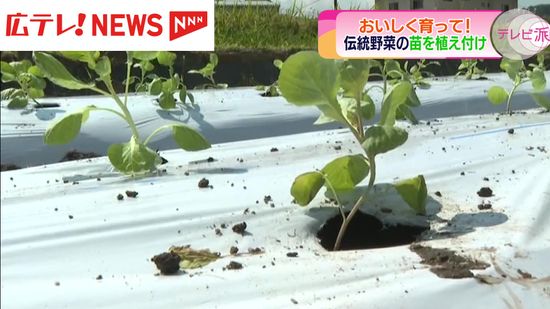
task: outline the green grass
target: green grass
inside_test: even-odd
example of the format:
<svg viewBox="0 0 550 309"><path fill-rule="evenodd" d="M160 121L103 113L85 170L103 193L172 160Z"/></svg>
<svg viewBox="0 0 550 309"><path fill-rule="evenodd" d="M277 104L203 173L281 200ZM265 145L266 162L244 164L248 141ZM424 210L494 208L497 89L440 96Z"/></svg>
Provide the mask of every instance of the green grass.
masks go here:
<svg viewBox="0 0 550 309"><path fill-rule="evenodd" d="M309 17L303 15L299 9L294 9L289 11L285 14L278 14L278 11L272 8L258 7L248 5L243 7L229 6L225 7L221 6L217 6L215 12L215 40L217 51L244 49L255 49L279 51L283 50L302 49L317 49L317 19Z"/></svg>

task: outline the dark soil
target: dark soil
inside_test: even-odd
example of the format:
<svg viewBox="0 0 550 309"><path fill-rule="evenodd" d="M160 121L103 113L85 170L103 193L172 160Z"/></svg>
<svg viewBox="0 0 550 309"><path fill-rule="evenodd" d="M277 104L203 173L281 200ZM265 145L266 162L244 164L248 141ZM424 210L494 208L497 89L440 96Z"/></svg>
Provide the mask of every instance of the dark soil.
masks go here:
<svg viewBox="0 0 550 309"><path fill-rule="evenodd" d="M478 196L483 197L489 197L493 196L493 190L488 187L483 187L477 192Z"/></svg>
<svg viewBox="0 0 550 309"><path fill-rule="evenodd" d="M97 280L102 280L103 278L101 274L97 276L96 279Z"/></svg>
<svg viewBox="0 0 550 309"><path fill-rule="evenodd" d="M463 278L473 278L475 275L470 271L474 269L478 270L485 269L491 265L480 261L474 260L458 255L453 251L446 249L439 249L422 246L417 244L414 244L410 246L411 251L417 253L422 259L421 263L431 266L430 270L439 277L444 278L458 279Z"/></svg>
<svg viewBox="0 0 550 309"><path fill-rule="evenodd" d="M272 147L274 148L271 148L270 152L278 152L278 148Z"/></svg>
<svg viewBox="0 0 550 309"><path fill-rule="evenodd" d="M21 167L14 164L0 164L0 171L7 171L21 169Z"/></svg>
<svg viewBox="0 0 550 309"><path fill-rule="evenodd" d="M198 183L198 187L201 188L208 188L209 186L209 180L205 178L202 178Z"/></svg>
<svg viewBox="0 0 550 309"><path fill-rule="evenodd" d="M243 223L236 224L232 227L232 231L238 234L244 235L245 231L247 227L247 226L246 222L241 222Z"/></svg>
<svg viewBox="0 0 550 309"><path fill-rule="evenodd" d="M225 268L225 269L232 270L238 270L243 268L243 265L240 263L233 261L231 261Z"/></svg>
<svg viewBox="0 0 550 309"><path fill-rule="evenodd" d="M249 254L259 254L263 253L263 250L261 248L257 247L255 248L249 248L248 250Z"/></svg>
<svg viewBox="0 0 550 309"><path fill-rule="evenodd" d="M100 157L100 155L96 153L92 152L87 153L85 152L80 152L76 150L72 150L68 152L67 152L64 157L59 161L62 162L78 160L87 159L91 158Z"/></svg>
<svg viewBox="0 0 550 309"><path fill-rule="evenodd" d="M484 203L479 204L478 207L479 210L487 210L492 209L492 204L483 202Z"/></svg>
<svg viewBox="0 0 550 309"><path fill-rule="evenodd" d="M441 197L442 197L442 195L440 191L436 191L435 194L436 196Z"/></svg>
<svg viewBox="0 0 550 309"><path fill-rule="evenodd" d="M132 198L136 198L138 194L138 192L134 191L127 191L125 192L127 197Z"/></svg>
<svg viewBox="0 0 550 309"><path fill-rule="evenodd" d="M391 226L385 226L380 220L373 216L358 212L351 221L343 238L341 245L340 250L353 250L379 248L398 246L412 243L425 231L429 229L428 227L399 225ZM342 223L342 216L338 214L325 222L316 235L319 240L322 247L329 251L332 251L340 228Z"/></svg>
<svg viewBox="0 0 550 309"><path fill-rule="evenodd" d="M512 128L508 130L509 135L510 134L514 134L514 129Z"/></svg>
<svg viewBox="0 0 550 309"><path fill-rule="evenodd" d="M230 249L230 253L231 255L235 255L237 254L239 250L236 246L232 246Z"/></svg>
<svg viewBox="0 0 550 309"><path fill-rule="evenodd" d="M119 200L120 201L124 199L124 196L122 194L118 194L117 196L117 200Z"/></svg>
<svg viewBox="0 0 550 309"><path fill-rule="evenodd" d="M291 258L298 257L298 253L296 252L289 252L285 255L288 257L293 257Z"/></svg>
<svg viewBox="0 0 550 309"><path fill-rule="evenodd" d="M155 264L158 270L160 270L161 274L167 275L177 273L180 267L179 265L181 258L177 254L169 252L165 252L155 256L151 259Z"/></svg>
<svg viewBox="0 0 550 309"><path fill-rule="evenodd" d="M520 269L518 269L517 272L521 275L523 279L533 279L533 275L528 272L524 271L523 271Z"/></svg>

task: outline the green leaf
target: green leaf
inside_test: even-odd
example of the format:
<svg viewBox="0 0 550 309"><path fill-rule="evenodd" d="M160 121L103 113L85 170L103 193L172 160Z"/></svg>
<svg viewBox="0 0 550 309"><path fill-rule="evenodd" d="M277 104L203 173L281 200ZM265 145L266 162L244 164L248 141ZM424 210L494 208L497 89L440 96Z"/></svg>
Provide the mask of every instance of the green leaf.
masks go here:
<svg viewBox="0 0 550 309"><path fill-rule="evenodd" d="M317 194L321 188L324 184L324 179L322 175L318 172L307 172L296 177L292 185L291 190L291 194L300 206L305 206L309 204Z"/></svg>
<svg viewBox="0 0 550 309"><path fill-rule="evenodd" d="M63 64L54 57L46 53L40 52L34 52L34 56L35 62L40 69L47 78L55 84L64 88L74 90L87 89L95 87L94 83L86 83L81 81L77 79L65 68Z"/></svg>
<svg viewBox="0 0 550 309"><path fill-rule="evenodd" d="M340 71L340 77L341 86L344 90L344 95L355 98L357 95L362 93L369 78L370 74L370 60L365 60L353 59L344 61L344 62Z"/></svg>
<svg viewBox="0 0 550 309"><path fill-rule="evenodd" d="M218 56L214 53L210 53L209 58L210 65L211 63L214 69L218 64Z"/></svg>
<svg viewBox="0 0 550 309"><path fill-rule="evenodd" d="M399 119L405 119L409 120L412 124L416 124L415 125L419 123L417 119L413 113L412 112L408 105L400 105L396 113L396 118Z"/></svg>
<svg viewBox="0 0 550 309"><path fill-rule="evenodd" d="M507 91L503 88L499 86L492 86L488 91L488 98L491 103L495 105L498 105L503 103L507 101L509 95Z"/></svg>
<svg viewBox="0 0 550 309"><path fill-rule="evenodd" d="M46 81L42 78L36 76L29 73L25 73L30 77L30 81L29 86L40 90L45 89L46 85Z"/></svg>
<svg viewBox="0 0 550 309"><path fill-rule="evenodd" d="M419 214L426 214L427 187L423 175L416 176L417 177L400 181L394 184L394 186L405 202L414 210Z"/></svg>
<svg viewBox="0 0 550 309"><path fill-rule="evenodd" d="M303 51L292 55L286 60L281 70L279 78L279 88L284 98L289 102L296 105L318 105L335 104L339 85L338 80L338 69L333 60L328 60L321 57L317 52L311 51Z"/></svg>
<svg viewBox="0 0 550 309"><path fill-rule="evenodd" d="M276 67L280 70L281 70L283 65L283 61L282 61L279 59L275 59L273 63L275 67Z"/></svg>
<svg viewBox="0 0 550 309"><path fill-rule="evenodd" d="M336 191L346 191L351 190L367 176L369 172L369 165L366 159L363 155L350 155L341 157L334 160L329 163L322 169L322 173L324 174L326 179Z"/></svg>
<svg viewBox="0 0 550 309"><path fill-rule="evenodd" d="M95 72L99 75L102 80L110 82L111 78L111 63L109 58L105 56L104 56L99 59L99 60L95 66Z"/></svg>
<svg viewBox="0 0 550 309"><path fill-rule="evenodd" d="M361 103L361 114L364 119L368 120L372 119L375 115L375 106L374 102L370 96L366 93L363 96Z"/></svg>
<svg viewBox="0 0 550 309"><path fill-rule="evenodd" d="M100 56L100 52L98 51L60 51L62 52L57 52L62 56L70 60L82 62L87 63L89 68L94 69L95 67L96 61Z"/></svg>
<svg viewBox="0 0 550 309"><path fill-rule="evenodd" d="M158 57L157 56L159 52L157 51L134 51L129 53L133 59L142 60L149 61L153 60Z"/></svg>
<svg viewBox="0 0 550 309"><path fill-rule="evenodd" d="M367 153L369 158L373 158L377 155L390 151L396 148L405 143L408 137L408 133L404 130L397 127L389 126L370 126L365 132L366 138L362 145Z"/></svg>
<svg viewBox="0 0 550 309"><path fill-rule="evenodd" d="M163 86L162 84L162 80L159 78L155 78L149 85L149 91L150 95L154 95L155 96L159 95L162 91Z"/></svg>
<svg viewBox="0 0 550 309"><path fill-rule="evenodd" d="M35 99L44 97L45 94L43 90L42 89L34 88L28 88L27 90L29 98Z"/></svg>
<svg viewBox="0 0 550 309"><path fill-rule="evenodd" d="M379 124L383 126L386 125L391 126L395 123L396 111L400 105L406 103L410 95L411 91L413 91L413 87L411 83L407 81L400 81L391 88L387 93L384 98L382 105L381 114L381 118Z"/></svg>
<svg viewBox="0 0 550 309"><path fill-rule="evenodd" d="M8 100L15 97L24 97L25 95L24 91L20 89L14 88L5 88L7 89L3 89L0 93L0 99L3 100Z"/></svg>
<svg viewBox="0 0 550 309"><path fill-rule="evenodd" d="M410 93L405 103L407 106L412 107L417 107L421 105L421 103L417 95L415 89L414 91L414 87L410 92Z"/></svg>
<svg viewBox="0 0 550 309"><path fill-rule="evenodd" d="M521 60L513 60L505 58L503 58L500 64L500 68L507 73L510 78L511 79L515 81L518 77L520 72L524 67L524 62Z"/></svg>
<svg viewBox="0 0 550 309"><path fill-rule="evenodd" d="M142 70L146 72L150 72L150 71L154 70L155 66L149 61L141 61L138 65Z"/></svg>
<svg viewBox="0 0 550 309"><path fill-rule="evenodd" d="M61 145L69 143L77 137L80 131L83 120L83 112L77 112L68 115L59 120L51 125L46 131L44 137L44 143L48 145Z"/></svg>
<svg viewBox="0 0 550 309"><path fill-rule="evenodd" d="M385 60L384 64L386 73L390 78L397 79L401 78L401 76L398 72L402 72L400 65L398 61L389 59L390 60Z"/></svg>
<svg viewBox="0 0 550 309"><path fill-rule="evenodd" d="M160 107L165 110L169 109L172 109L176 107L176 102L171 92L168 92L162 91L160 97L158 98Z"/></svg>
<svg viewBox="0 0 550 309"><path fill-rule="evenodd" d="M539 93L532 93L531 95L537 104L546 109L550 111L550 97L544 95Z"/></svg>
<svg viewBox="0 0 550 309"><path fill-rule="evenodd" d="M220 254L216 252L211 252L209 249L197 250L192 249L188 246L179 247L177 246L172 246L169 250L170 252L178 255L181 260L179 265L181 269L194 269L198 268L203 267L215 261L220 258Z"/></svg>
<svg viewBox="0 0 550 309"><path fill-rule="evenodd" d="M24 97L13 97L9 102L7 106L8 109L21 109L26 107L28 103L28 99Z"/></svg>
<svg viewBox="0 0 550 309"><path fill-rule="evenodd" d="M111 163L117 170L126 174L136 174L153 170L157 164L161 163L161 160L157 153L144 145L138 142L133 135L131 139L128 143L116 144L111 145L108 149L108 156Z"/></svg>
<svg viewBox="0 0 550 309"><path fill-rule="evenodd" d="M171 52L165 51L160 51L159 53L158 51L157 59L158 63L164 66L168 66L169 67L173 66L176 60L177 56L176 54Z"/></svg>
<svg viewBox="0 0 550 309"><path fill-rule="evenodd" d="M9 82L14 81L16 80L16 76L17 74L14 68L8 63L4 61L1 61L0 64L1 72L2 76L1 80L5 83Z"/></svg>
<svg viewBox="0 0 550 309"><path fill-rule="evenodd" d="M207 149L211 147L210 143L197 131L187 126L181 125L172 125L172 134L174 139L179 146L181 148L187 151L197 151Z"/></svg>
<svg viewBox="0 0 550 309"><path fill-rule="evenodd" d="M195 104L195 100L193 94L189 92L187 93L187 97L188 97L190 102L192 103L190 104Z"/></svg>
<svg viewBox="0 0 550 309"><path fill-rule="evenodd" d="M168 93L168 92L172 93L177 90L179 85L179 81L175 78L171 78L162 82L162 91Z"/></svg>
<svg viewBox="0 0 550 309"><path fill-rule="evenodd" d="M16 75L27 73L32 64L29 60L24 60L20 61L15 61L10 63L10 67L11 66L14 68Z"/></svg>
<svg viewBox="0 0 550 309"><path fill-rule="evenodd" d="M545 90L546 86L546 79L544 73L544 71L537 67L535 68L534 68L530 76L530 78L534 91L539 92Z"/></svg>

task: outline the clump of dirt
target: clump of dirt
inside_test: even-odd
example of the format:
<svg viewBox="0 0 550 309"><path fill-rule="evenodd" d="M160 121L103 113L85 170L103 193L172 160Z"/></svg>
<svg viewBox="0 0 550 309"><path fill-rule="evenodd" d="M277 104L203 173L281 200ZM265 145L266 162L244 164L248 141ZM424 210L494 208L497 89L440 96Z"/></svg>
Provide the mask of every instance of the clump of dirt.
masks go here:
<svg viewBox="0 0 550 309"><path fill-rule="evenodd" d="M209 186L209 180L205 178L202 178L198 183L198 187L201 188L208 188Z"/></svg>
<svg viewBox="0 0 550 309"><path fill-rule="evenodd" d="M271 148L270 152L278 152L279 151L278 148L272 147L274 148Z"/></svg>
<svg viewBox="0 0 550 309"><path fill-rule="evenodd" d="M487 210L492 209L492 205L493 204L484 202L480 204L479 203L478 208L480 210Z"/></svg>
<svg viewBox="0 0 550 309"><path fill-rule="evenodd" d="M342 240L340 250L353 250L379 248L398 246L413 243L424 232L430 229L429 227L400 225L389 226L385 226L380 220L373 216L361 212L357 212L351 221ZM316 235L319 240L322 247L329 251L332 251L339 231L342 223L342 216L338 214L325 222Z"/></svg>
<svg viewBox="0 0 550 309"><path fill-rule="evenodd" d="M293 257L291 258L298 257L298 253L296 252L289 252L285 255L288 257Z"/></svg>
<svg viewBox="0 0 550 309"><path fill-rule="evenodd" d="M232 246L230 249L230 253L231 255L235 255L237 254L239 250L236 246Z"/></svg>
<svg viewBox="0 0 550 309"><path fill-rule="evenodd" d="M157 268L163 275L169 275L178 272L180 268L179 264L181 260L180 256L178 254L170 252L165 252L155 256L151 259L155 264Z"/></svg>
<svg viewBox="0 0 550 309"><path fill-rule="evenodd" d="M473 278L474 274L470 270L480 270L488 268L490 265L486 263L458 255L455 252L448 249L442 249L427 247L417 244L410 245L410 250L418 254L422 259L421 263L431 266L430 270L439 277L444 278L456 279L465 278Z"/></svg>
<svg viewBox="0 0 550 309"><path fill-rule="evenodd" d="M244 236L244 234L246 230L247 226L246 222L242 222L242 223L235 224L232 228L232 231L238 234L240 234Z"/></svg>
<svg viewBox="0 0 550 309"><path fill-rule="evenodd" d="M123 195L119 193L117 196L117 200L121 201L122 199L123 201L124 197Z"/></svg>
<svg viewBox="0 0 550 309"><path fill-rule="evenodd" d="M238 270L243 268L243 265L240 263L233 261L231 261L225 268L225 269L230 270Z"/></svg>
<svg viewBox="0 0 550 309"><path fill-rule="evenodd" d="M255 248L249 248L248 251L249 254L257 255L258 254L262 254L263 252L263 250L261 248L257 247Z"/></svg>
<svg viewBox="0 0 550 309"><path fill-rule="evenodd" d="M483 197L489 197L493 196L493 192L491 188L487 187L483 187L477 192L478 196Z"/></svg>
<svg viewBox="0 0 550 309"><path fill-rule="evenodd" d="M101 274L97 276L96 279L97 280L102 280L103 278L103 277Z"/></svg>
<svg viewBox="0 0 550 309"><path fill-rule="evenodd" d="M521 275L523 279L532 279L534 278L533 275L528 272L524 271L523 271L520 269L517 270L517 271L519 275Z"/></svg>
<svg viewBox="0 0 550 309"><path fill-rule="evenodd" d="M271 196L270 195L266 195L265 197L264 195L264 203L267 204L268 204L268 203L273 201Z"/></svg>
<svg viewBox="0 0 550 309"><path fill-rule="evenodd" d="M127 197L132 198L136 198L138 194L138 192L136 191L130 191L128 190L125 192Z"/></svg>
<svg viewBox="0 0 550 309"><path fill-rule="evenodd" d="M514 134L514 129L512 128L508 130L508 134Z"/></svg>
<svg viewBox="0 0 550 309"><path fill-rule="evenodd" d="M437 197L442 197L442 195L440 191L436 191L435 194Z"/></svg>
<svg viewBox="0 0 550 309"><path fill-rule="evenodd" d="M96 153L92 152L81 152L76 150L72 150L68 152L67 152L64 157L59 161L61 162L72 161L100 157L100 155Z"/></svg>
<svg viewBox="0 0 550 309"><path fill-rule="evenodd" d="M21 169L21 167L14 164L0 164L0 171L7 171Z"/></svg>

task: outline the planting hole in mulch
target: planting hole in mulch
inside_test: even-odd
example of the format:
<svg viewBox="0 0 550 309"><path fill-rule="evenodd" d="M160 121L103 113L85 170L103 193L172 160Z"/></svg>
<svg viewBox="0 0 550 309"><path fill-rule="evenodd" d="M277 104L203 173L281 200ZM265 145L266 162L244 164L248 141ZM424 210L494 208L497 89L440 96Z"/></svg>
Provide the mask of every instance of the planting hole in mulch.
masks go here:
<svg viewBox="0 0 550 309"><path fill-rule="evenodd" d="M429 229L429 227L399 225L389 226L385 226L380 220L373 216L358 212L351 221L343 238L341 245L340 250L354 250L393 247L413 243L421 234ZM317 233L317 237L322 247L329 251L332 251L339 231L342 223L342 216L338 214L325 222Z"/></svg>
<svg viewBox="0 0 550 309"><path fill-rule="evenodd" d="M98 157L100 157L100 155L96 153L92 152L88 152L88 153L75 150L70 150L72 151L67 152L64 157L60 160L60 162L73 161L77 160L88 159Z"/></svg>
<svg viewBox="0 0 550 309"><path fill-rule="evenodd" d="M482 270L488 268L490 265L486 263L461 256L454 252L448 249L441 249L422 246L418 244L410 245L410 250L418 254L422 259L421 263L425 264L430 266L430 270L439 277L444 278L456 279L467 278L473 278L474 274L470 270Z"/></svg>

